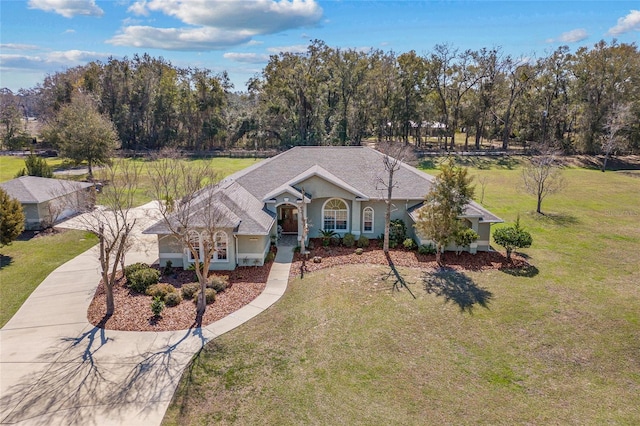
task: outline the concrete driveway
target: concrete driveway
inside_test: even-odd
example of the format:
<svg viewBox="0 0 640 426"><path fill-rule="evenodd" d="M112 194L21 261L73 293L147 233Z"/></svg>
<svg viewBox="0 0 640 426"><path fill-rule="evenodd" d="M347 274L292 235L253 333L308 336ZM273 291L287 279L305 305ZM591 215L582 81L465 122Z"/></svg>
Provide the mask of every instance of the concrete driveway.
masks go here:
<svg viewBox="0 0 640 426"><path fill-rule="evenodd" d="M172 332L128 332L104 330L87 323L86 312L100 279L96 248L91 249L58 268L45 279L8 323L0 331L0 424L40 425L159 425L170 402L184 369L193 356L207 342L247 321L276 302L286 290L292 254L291 249L281 247L263 293L250 304L229 316L206 327ZM157 261L157 247L155 236L141 236L140 231L153 221L154 204L150 203L135 210L140 220L136 228L137 241L127 259L127 263ZM63 226L78 227L78 218L69 221Z"/></svg>

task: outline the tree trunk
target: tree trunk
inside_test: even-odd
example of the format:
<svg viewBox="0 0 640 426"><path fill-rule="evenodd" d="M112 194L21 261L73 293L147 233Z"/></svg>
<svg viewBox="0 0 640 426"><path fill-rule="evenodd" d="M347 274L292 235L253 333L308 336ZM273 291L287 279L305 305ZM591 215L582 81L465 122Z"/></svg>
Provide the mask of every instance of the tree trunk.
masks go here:
<svg viewBox="0 0 640 426"><path fill-rule="evenodd" d="M541 206L542 200L541 194L538 194L537 201L537 209L536 211L538 214L542 214L541 210Z"/></svg>
<svg viewBox="0 0 640 426"><path fill-rule="evenodd" d="M383 252L388 254L389 250L389 243L390 225L391 207L391 203L393 187L393 177L394 171L392 166L389 171L387 193L386 205L385 216L385 225L383 245Z"/></svg>
<svg viewBox="0 0 640 426"><path fill-rule="evenodd" d="M106 316L109 317L113 315L115 311L115 305L114 301L113 288L105 282L104 284L106 299Z"/></svg>
<svg viewBox="0 0 640 426"><path fill-rule="evenodd" d="M511 256L512 250L510 248L506 248L506 255L507 261L511 262Z"/></svg>
<svg viewBox="0 0 640 426"><path fill-rule="evenodd" d="M442 248L440 244L436 244L436 262L438 266L443 266L442 257Z"/></svg>
<svg viewBox="0 0 640 426"><path fill-rule="evenodd" d="M606 171L606 167L609 155L609 153L606 153L604 158L601 170L604 173Z"/></svg>

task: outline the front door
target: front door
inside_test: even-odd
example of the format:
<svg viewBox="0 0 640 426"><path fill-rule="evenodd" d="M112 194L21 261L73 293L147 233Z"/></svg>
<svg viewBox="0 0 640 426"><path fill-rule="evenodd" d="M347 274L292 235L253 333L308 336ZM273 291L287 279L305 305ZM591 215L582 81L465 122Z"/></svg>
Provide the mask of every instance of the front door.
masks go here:
<svg viewBox="0 0 640 426"><path fill-rule="evenodd" d="M281 208L281 212L282 228L284 233L298 233L298 210L295 206L282 205Z"/></svg>

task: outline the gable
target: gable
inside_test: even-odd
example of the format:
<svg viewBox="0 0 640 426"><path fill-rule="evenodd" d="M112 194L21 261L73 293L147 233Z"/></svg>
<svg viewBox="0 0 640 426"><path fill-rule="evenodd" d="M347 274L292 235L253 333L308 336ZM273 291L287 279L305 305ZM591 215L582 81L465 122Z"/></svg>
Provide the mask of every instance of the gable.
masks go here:
<svg viewBox="0 0 640 426"><path fill-rule="evenodd" d="M311 194L313 199L339 197L337 198L350 199L355 199L358 195L339 186L318 176L312 176L298 183L296 186L300 188L304 188L304 192Z"/></svg>

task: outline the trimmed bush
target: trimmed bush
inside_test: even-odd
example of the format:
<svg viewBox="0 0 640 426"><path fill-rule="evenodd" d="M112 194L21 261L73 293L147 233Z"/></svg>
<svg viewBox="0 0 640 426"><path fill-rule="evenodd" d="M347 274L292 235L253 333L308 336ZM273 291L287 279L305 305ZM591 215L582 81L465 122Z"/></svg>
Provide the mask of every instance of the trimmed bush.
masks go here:
<svg viewBox="0 0 640 426"><path fill-rule="evenodd" d="M127 279L129 281L132 274L140 270L145 269L150 269L150 266L147 264L138 262L127 266L124 269L124 275Z"/></svg>
<svg viewBox="0 0 640 426"><path fill-rule="evenodd" d="M390 247L394 248L403 243L407 237L406 234L406 225L402 219L396 219L390 221L390 228L389 235Z"/></svg>
<svg viewBox="0 0 640 426"><path fill-rule="evenodd" d="M172 266L172 262L171 260L167 260L165 265L163 269L163 275L168 275L172 274L173 271Z"/></svg>
<svg viewBox="0 0 640 426"><path fill-rule="evenodd" d="M355 243L355 237L354 235L350 233L346 233L343 238L342 241L344 246L349 247L353 247Z"/></svg>
<svg viewBox="0 0 640 426"><path fill-rule="evenodd" d="M177 292L168 293L165 297L164 301L166 305L167 306L171 307L176 306L180 304L182 300L182 297L180 293L176 291Z"/></svg>
<svg viewBox="0 0 640 426"><path fill-rule="evenodd" d="M403 241L403 245L405 249L410 250L414 250L417 246L413 239L412 238L408 238Z"/></svg>
<svg viewBox="0 0 640 426"><path fill-rule="evenodd" d="M151 304L151 309L154 315L154 316L159 317L164 309L165 307L165 303L159 296L155 296Z"/></svg>
<svg viewBox="0 0 640 426"><path fill-rule="evenodd" d="M276 254L274 252L270 251L271 252L268 252L265 258L265 263L269 263L274 261L275 259Z"/></svg>
<svg viewBox="0 0 640 426"><path fill-rule="evenodd" d="M355 250L355 254L358 255L362 255L364 250L362 249L364 248L358 248Z"/></svg>
<svg viewBox="0 0 640 426"><path fill-rule="evenodd" d="M133 272L128 279L128 287L136 292L144 294L149 287L153 285L158 283L160 276L160 271L150 268L142 269Z"/></svg>
<svg viewBox="0 0 640 426"><path fill-rule="evenodd" d="M216 291L210 288L206 288L205 290L205 294L206 304L208 305L214 303L216 298ZM193 300L196 304L200 293L200 291L198 291L195 295L194 293Z"/></svg>
<svg viewBox="0 0 640 426"><path fill-rule="evenodd" d="M159 297L163 300L165 300L167 295L171 293L176 293L177 289L170 284L164 283L157 283L159 284L154 284L148 287L145 292L148 295L154 297Z"/></svg>
<svg viewBox="0 0 640 426"><path fill-rule="evenodd" d="M212 289L219 293L224 291L228 286L228 277L224 276L212 275L208 280L207 287Z"/></svg>
<svg viewBox="0 0 640 426"><path fill-rule="evenodd" d="M418 253L422 255L432 255L436 254L436 249L433 244L430 243L426 245L421 245L418 249Z"/></svg>
<svg viewBox="0 0 640 426"><path fill-rule="evenodd" d="M185 299L193 299L196 293L199 292L200 288L200 284L198 283L190 283L182 286L181 289L182 297Z"/></svg>
<svg viewBox="0 0 640 426"><path fill-rule="evenodd" d="M364 236L361 235L358 240L357 243L358 247L363 248L365 248L369 246L370 242L368 237Z"/></svg>

